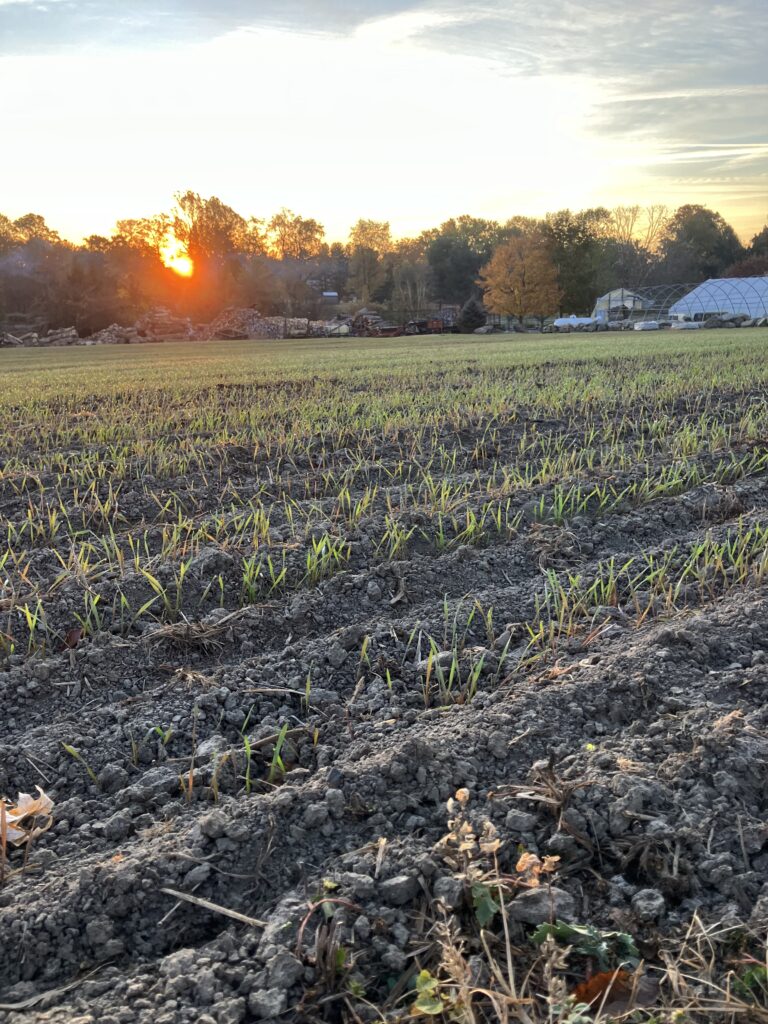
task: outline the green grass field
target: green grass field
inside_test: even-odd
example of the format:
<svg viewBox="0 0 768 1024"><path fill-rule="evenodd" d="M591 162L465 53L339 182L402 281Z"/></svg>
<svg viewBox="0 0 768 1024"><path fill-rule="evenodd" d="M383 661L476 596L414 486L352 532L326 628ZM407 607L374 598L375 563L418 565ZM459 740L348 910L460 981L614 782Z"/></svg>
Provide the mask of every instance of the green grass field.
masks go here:
<svg viewBox="0 0 768 1024"><path fill-rule="evenodd" d="M137 387L158 389L202 387L217 383L246 383L255 379L298 378L308 374L334 375L340 372L409 375L415 371L429 376L437 368L457 368L468 361L487 368L554 362L590 361L624 357L635 359L720 356L727 360L728 352L753 354L758 365L768 345L768 328L740 331L672 332L553 336L519 335L482 337L449 335L391 339L207 342L151 344L147 345L0 350L0 373L3 386L0 395L0 409L28 401L72 394L105 394Z"/></svg>
<svg viewBox="0 0 768 1024"><path fill-rule="evenodd" d="M768 409L763 398L768 372L768 330L645 335L450 337L384 340L196 343L0 352L4 387L0 399L0 511L5 512L0 558L7 593L40 603L25 643L32 650L49 605L65 582L80 592L78 616L110 606L108 621L170 615L168 593L155 576L159 564L177 580L173 614L191 613L180 592L189 559L213 543L235 558L241 585L227 588L226 604L247 604L280 587L301 587L344 568L359 530L370 532L376 557L401 558L417 543L442 551L463 541L478 545L507 537L534 503L538 520L565 523L573 516L611 511L762 473L768 456L761 444L768 432ZM61 573L30 588L30 554L42 546L55 550ZM149 587L136 608L129 608L119 582L128 571L142 573ZM18 620L6 629L5 650L17 649Z"/></svg>

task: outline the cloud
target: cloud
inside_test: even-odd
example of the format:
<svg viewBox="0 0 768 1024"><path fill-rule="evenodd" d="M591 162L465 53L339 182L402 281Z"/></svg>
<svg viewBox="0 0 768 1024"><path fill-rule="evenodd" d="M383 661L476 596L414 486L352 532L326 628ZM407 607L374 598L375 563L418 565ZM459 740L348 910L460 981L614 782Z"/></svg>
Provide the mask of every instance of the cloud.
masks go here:
<svg viewBox="0 0 768 1024"><path fill-rule="evenodd" d="M103 124L121 125L120 152L138 153L150 138L153 153L170 137L195 188L216 190L232 171L217 157L217 142L220 152L252 152L254 139L269 139L276 202L311 209L319 189L338 190L337 207L395 219L399 210L420 210L442 190L446 215L474 203L475 212L540 212L555 205L605 203L718 195L762 209L768 170L766 123L768 75L762 52L768 35L768 5L762 0L701 4L700 0L453 0L132 0L0 0L0 69L11 83L23 77L28 86L6 105L6 120L18 135L59 139L59 128L80 145L102 147ZM339 169L307 168L290 159L296 136L323 152L333 134ZM493 166L454 141L468 123L483 129ZM158 167L147 164L147 195L157 192ZM158 117L167 96L187 101ZM111 102L96 118L90 110L101 94ZM233 193L244 194L245 184L233 181ZM358 143L364 125L369 149ZM424 139L442 141L426 152Z"/></svg>
<svg viewBox="0 0 768 1024"><path fill-rule="evenodd" d="M130 47L162 46L170 41L199 42L240 28L253 27L283 27L323 34L345 34L369 20L400 14L426 5L413 0L349 0L341 3L336 0L259 0L258 5L249 0L167 0L162 5L155 0L135 0L129 6L110 0L0 0L0 54L35 54L56 52L73 47Z"/></svg>
<svg viewBox="0 0 768 1024"><path fill-rule="evenodd" d="M647 88L650 81L658 91L681 85L734 86L766 83L763 42L768 38L768 5L762 0L740 0L704 5L698 0L551 0L479 0L470 4L453 0L257 0L164 0L136 0L128 5L108 0L0 0L0 45L3 53L33 53L57 51L70 47L138 47L207 40L241 28L282 27L308 34L349 35L368 22L410 33L410 15L421 25L417 39L421 46L484 59L508 75L563 74L597 77L609 84Z"/></svg>

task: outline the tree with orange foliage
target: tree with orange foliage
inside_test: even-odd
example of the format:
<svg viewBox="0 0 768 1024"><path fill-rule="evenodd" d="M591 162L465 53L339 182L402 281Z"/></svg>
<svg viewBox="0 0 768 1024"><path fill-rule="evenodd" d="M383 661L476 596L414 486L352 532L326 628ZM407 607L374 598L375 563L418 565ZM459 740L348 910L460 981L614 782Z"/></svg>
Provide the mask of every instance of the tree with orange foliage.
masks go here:
<svg viewBox="0 0 768 1024"><path fill-rule="evenodd" d="M558 282L557 270L550 256L546 240L540 232L536 231L514 235L496 249L491 259L481 271L480 282L485 289L484 303L489 310L495 313L517 317L521 322L525 316L549 316L558 310L562 295Z"/></svg>

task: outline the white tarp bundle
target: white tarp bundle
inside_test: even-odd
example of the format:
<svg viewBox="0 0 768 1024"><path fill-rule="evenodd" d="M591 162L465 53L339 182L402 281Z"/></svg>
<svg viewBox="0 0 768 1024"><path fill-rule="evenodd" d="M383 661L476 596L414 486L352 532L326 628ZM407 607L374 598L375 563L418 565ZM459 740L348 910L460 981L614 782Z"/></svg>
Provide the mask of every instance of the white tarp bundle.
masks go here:
<svg viewBox="0 0 768 1024"><path fill-rule="evenodd" d="M553 322L553 326L557 328L564 327L572 327L590 325L594 323L594 319L591 317L578 317L573 314L567 317L562 317L556 318Z"/></svg>
<svg viewBox="0 0 768 1024"><path fill-rule="evenodd" d="M702 319L714 315L745 315L751 318L768 316L768 277L757 277L710 279L698 286L671 306L669 310L670 314L681 314L688 317Z"/></svg>

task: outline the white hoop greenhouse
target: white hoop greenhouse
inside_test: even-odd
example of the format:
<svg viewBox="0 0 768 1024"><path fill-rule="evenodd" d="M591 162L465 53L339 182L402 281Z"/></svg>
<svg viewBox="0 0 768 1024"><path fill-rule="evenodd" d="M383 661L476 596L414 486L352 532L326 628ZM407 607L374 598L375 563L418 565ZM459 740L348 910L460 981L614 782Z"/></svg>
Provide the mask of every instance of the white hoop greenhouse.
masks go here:
<svg viewBox="0 0 768 1024"><path fill-rule="evenodd" d="M739 315L755 318L768 316L768 277L747 277L739 278L709 279L669 306L669 313L699 320L703 320L713 316L728 315Z"/></svg>

